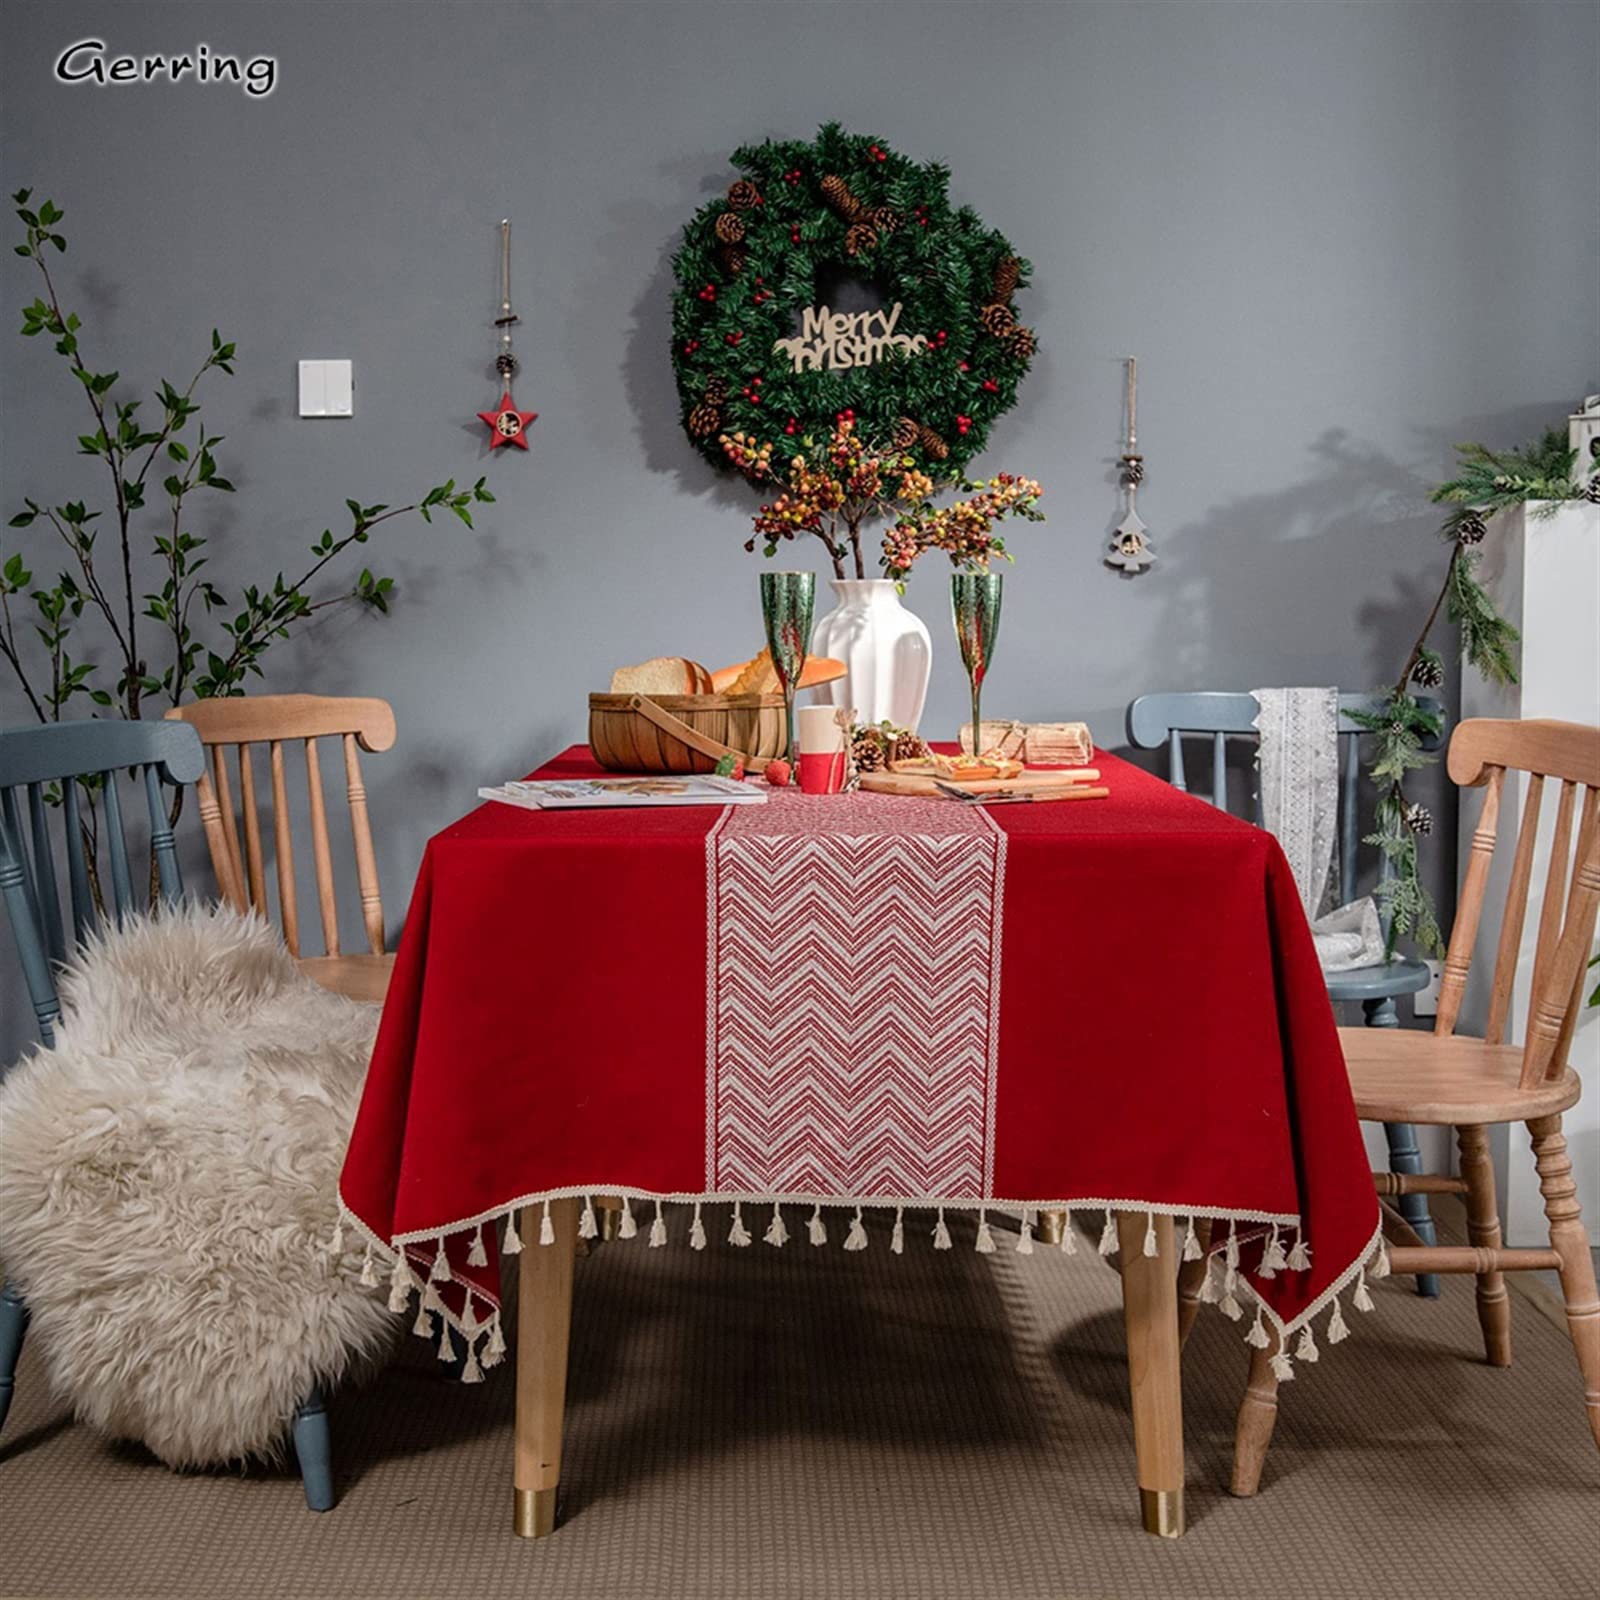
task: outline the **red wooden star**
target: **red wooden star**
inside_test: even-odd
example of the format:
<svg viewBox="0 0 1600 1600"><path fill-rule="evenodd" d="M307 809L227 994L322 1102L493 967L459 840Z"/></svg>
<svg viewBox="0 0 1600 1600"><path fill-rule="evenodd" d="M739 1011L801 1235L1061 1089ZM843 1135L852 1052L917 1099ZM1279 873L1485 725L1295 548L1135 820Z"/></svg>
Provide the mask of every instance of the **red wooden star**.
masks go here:
<svg viewBox="0 0 1600 1600"><path fill-rule="evenodd" d="M490 450L513 444L525 450L528 448L525 436L526 427L537 418L538 413L518 411L508 388L495 411L477 413L491 431Z"/></svg>

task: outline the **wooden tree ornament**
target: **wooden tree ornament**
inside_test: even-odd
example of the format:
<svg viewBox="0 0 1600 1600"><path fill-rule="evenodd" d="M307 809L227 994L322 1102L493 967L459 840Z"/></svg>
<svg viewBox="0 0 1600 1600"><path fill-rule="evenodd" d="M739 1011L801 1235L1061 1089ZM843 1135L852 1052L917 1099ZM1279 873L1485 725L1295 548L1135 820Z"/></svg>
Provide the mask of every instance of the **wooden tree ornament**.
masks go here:
<svg viewBox="0 0 1600 1600"><path fill-rule="evenodd" d="M1121 457L1123 486L1125 495L1125 515L1112 534L1105 557L1106 564L1132 577L1148 569L1157 557L1147 537L1147 527L1137 513L1137 493L1144 476L1143 457L1137 451L1136 415L1137 369L1136 358L1128 357L1126 364L1127 446Z"/></svg>

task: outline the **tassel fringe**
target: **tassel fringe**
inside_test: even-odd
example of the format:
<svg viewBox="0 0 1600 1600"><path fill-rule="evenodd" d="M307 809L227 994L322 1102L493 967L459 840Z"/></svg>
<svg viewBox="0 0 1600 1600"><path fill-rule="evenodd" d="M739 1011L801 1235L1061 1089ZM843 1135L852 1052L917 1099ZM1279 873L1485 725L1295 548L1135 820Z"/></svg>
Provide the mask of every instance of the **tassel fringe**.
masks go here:
<svg viewBox="0 0 1600 1600"><path fill-rule="evenodd" d="M517 1228L517 1213L513 1211L508 1213L501 1248L503 1255L513 1255L520 1254L523 1248L523 1242Z"/></svg>
<svg viewBox="0 0 1600 1600"><path fill-rule="evenodd" d="M438 1238L436 1253L430 1269L430 1282L447 1281L450 1277L450 1272L443 1235Z"/></svg>
<svg viewBox="0 0 1600 1600"><path fill-rule="evenodd" d="M413 1280L403 1245L397 1252L391 1275L388 1308L392 1313L401 1314L406 1311Z"/></svg>
<svg viewBox="0 0 1600 1600"><path fill-rule="evenodd" d="M1271 1357L1269 1364L1275 1376L1280 1383L1292 1381L1295 1375L1290 1358L1286 1352L1281 1349Z"/></svg>
<svg viewBox="0 0 1600 1600"><path fill-rule="evenodd" d="M1380 1280L1391 1275L1392 1267L1386 1241L1380 1237L1377 1255L1371 1267L1370 1276L1375 1280Z"/></svg>
<svg viewBox="0 0 1600 1600"><path fill-rule="evenodd" d="M1018 1254L1030 1255L1034 1253L1034 1228L1031 1211L1024 1210L1016 1250Z"/></svg>
<svg viewBox="0 0 1600 1600"><path fill-rule="evenodd" d="M1273 1224L1258 1274L1263 1278L1275 1277L1279 1271L1287 1269L1287 1258L1281 1240L1278 1224Z"/></svg>
<svg viewBox="0 0 1600 1600"><path fill-rule="evenodd" d="M1348 1337L1349 1331L1340 1302L1335 1298L1332 1311L1327 1328L1327 1338L1330 1345L1338 1344Z"/></svg>
<svg viewBox="0 0 1600 1600"><path fill-rule="evenodd" d="M1076 1255L1078 1250L1070 1207L1064 1213L1062 1232L1059 1249L1065 1254L1070 1255Z"/></svg>
<svg viewBox="0 0 1600 1600"><path fill-rule="evenodd" d="M1312 1327L1307 1323L1303 1329L1295 1353L1296 1359L1305 1363L1314 1363L1319 1360L1320 1352L1316 1343Z"/></svg>
<svg viewBox="0 0 1600 1600"><path fill-rule="evenodd" d="M598 1236L599 1230L591 1196L586 1195L578 1229L578 1237L590 1241Z"/></svg>
<svg viewBox="0 0 1600 1600"><path fill-rule="evenodd" d="M764 1241L769 1245L780 1248L788 1241L789 1231L782 1215L781 1205L774 1201L772 1218L764 1235Z"/></svg>
<svg viewBox="0 0 1600 1600"><path fill-rule="evenodd" d="M1143 1240L1142 1253L1147 1258L1155 1258L1158 1254L1158 1242L1154 1220L1154 1212L1147 1214L1147 1228Z"/></svg>
<svg viewBox="0 0 1600 1600"><path fill-rule="evenodd" d="M548 1246L553 1244L555 1238L553 1222L550 1212L550 1203L547 1198L543 1204L539 1235L539 1242L541 1246Z"/></svg>
<svg viewBox="0 0 1600 1600"><path fill-rule="evenodd" d="M904 1206L897 1206L896 1215L891 1237L891 1254L900 1255L904 1253Z"/></svg>
<svg viewBox="0 0 1600 1600"><path fill-rule="evenodd" d="M858 1205L844 1244L845 1251L861 1251L868 1248L869 1240L864 1227L862 1208Z"/></svg>
<svg viewBox="0 0 1600 1600"><path fill-rule="evenodd" d="M468 1265L481 1267L487 1266L488 1262L483 1236L482 1224L478 1225L467 1258Z"/></svg>
<svg viewBox="0 0 1600 1600"><path fill-rule="evenodd" d="M1105 1219L1098 1247L1098 1254L1107 1257L1117 1252L1119 1248L1117 1227L1114 1213L1108 1209L1105 1214Z"/></svg>
<svg viewBox="0 0 1600 1600"><path fill-rule="evenodd" d="M952 1239L945 1219L944 1208L940 1206L937 1213L937 1221L932 1233L933 1242L935 1250L948 1250L952 1248Z"/></svg>
<svg viewBox="0 0 1600 1600"><path fill-rule="evenodd" d="M1352 1297L1352 1302L1356 1309L1363 1312L1371 1312L1374 1308L1374 1303L1366 1283L1366 1273L1364 1267L1358 1274L1356 1287Z"/></svg>
<svg viewBox="0 0 1600 1600"><path fill-rule="evenodd" d="M1312 1265L1309 1247L1304 1238L1303 1230L1296 1228L1296 1242L1288 1253L1287 1263L1289 1270L1296 1272L1309 1271Z"/></svg>
<svg viewBox="0 0 1600 1600"><path fill-rule="evenodd" d="M752 1242L752 1237L745 1225L742 1216L742 1202L735 1201L728 1240L729 1245L740 1247L749 1246Z"/></svg>
<svg viewBox="0 0 1600 1600"><path fill-rule="evenodd" d="M694 1205L694 1211L692 1224L690 1232L690 1246L697 1251L703 1251L707 1246L707 1237L702 1218L702 1202L696 1201Z"/></svg>
<svg viewBox="0 0 1600 1600"><path fill-rule="evenodd" d="M1195 1219L1191 1214L1188 1220L1188 1224L1183 1243L1181 1257L1182 1261L1191 1261L1201 1259L1203 1252L1197 1234Z"/></svg>
<svg viewBox="0 0 1600 1600"><path fill-rule="evenodd" d="M369 1242L366 1247L359 1277L360 1284L364 1287L376 1287L379 1281L376 1269L372 1244Z"/></svg>
<svg viewBox="0 0 1600 1600"><path fill-rule="evenodd" d="M1268 1347L1271 1341L1264 1324L1264 1317L1262 1309L1259 1305L1256 1316L1251 1327L1245 1336L1245 1343L1260 1350Z"/></svg>
<svg viewBox="0 0 1600 1600"><path fill-rule="evenodd" d="M623 1239L632 1239L638 1234L638 1225L631 1208L630 1198L625 1195L622 1198L622 1214L618 1229L618 1236Z"/></svg>
<svg viewBox="0 0 1600 1600"><path fill-rule="evenodd" d="M982 1254L991 1254L995 1252L996 1247L991 1228L987 1220L985 1208L980 1208L978 1224L975 1241L975 1252Z"/></svg>
<svg viewBox="0 0 1600 1600"><path fill-rule="evenodd" d="M816 1204L807 1225L809 1241L815 1247L821 1247L827 1243L827 1229L822 1217L820 1204Z"/></svg>
<svg viewBox="0 0 1600 1600"><path fill-rule="evenodd" d="M649 1248L663 1248L668 1242L667 1228L664 1219L661 1200L657 1200L655 1206L655 1212L649 1235Z"/></svg>

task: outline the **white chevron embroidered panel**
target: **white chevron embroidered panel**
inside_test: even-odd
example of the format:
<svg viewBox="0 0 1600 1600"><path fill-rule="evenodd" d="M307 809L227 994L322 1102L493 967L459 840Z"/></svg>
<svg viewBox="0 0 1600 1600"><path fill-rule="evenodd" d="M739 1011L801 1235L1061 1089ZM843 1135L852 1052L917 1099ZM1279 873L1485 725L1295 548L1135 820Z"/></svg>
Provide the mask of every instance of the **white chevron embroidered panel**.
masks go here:
<svg viewBox="0 0 1600 1600"><path fill-rule="evenodd" d="M988 1195L992 1173L993 1081L998 1012L999 927L1005 838L983 813L942 802L858 794L825 798L782 793L762 808L734 808L714 835L709 853L713 910L708 1184L726 1194L978 1200Z"/></svg>

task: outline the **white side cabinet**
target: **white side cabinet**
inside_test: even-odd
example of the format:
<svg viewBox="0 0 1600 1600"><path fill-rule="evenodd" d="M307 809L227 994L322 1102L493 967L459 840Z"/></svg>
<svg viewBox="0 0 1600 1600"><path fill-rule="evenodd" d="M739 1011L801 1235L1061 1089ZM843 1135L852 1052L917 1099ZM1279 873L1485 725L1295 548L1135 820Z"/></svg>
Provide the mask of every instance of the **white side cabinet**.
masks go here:
<svg viewBox="0 0 1600 1600"><path fill-rule="evenodd" d="M1493 688L1463 663L1461 717L1551 718L1600 725L1600 505L1565 501L1548 517L1535 516L1531 507L1502 514L1492 519L1479 575L1521 637L1519 684ZM1563 1120L1590 1239L1600 1242L1600 1008L1581 1015L1568 1059L1584 1080L1584 1098ZM1499 840L1478 946L1479 956L1461 1016L1462 1032L1481 1032L1487 1013L1489 983L1515 832L1521 821L1527 779L1520 779L1503 793ZM1518 1125L1502 1135L1495 1157L1507 1244L1522 1246L1546 1243L1543 1213L1526 1130ZM1507 1038L1520 1043L1524 1035L1540 904L1532 899L1524 926L1522 960L1512 1002ZM1544 883L1556 806L1553 792L1543 802L1533 881L1536 889ZM1463 869L1481 802L1481 791L1463 791L1459 829L1459 867Z"/></svg>

